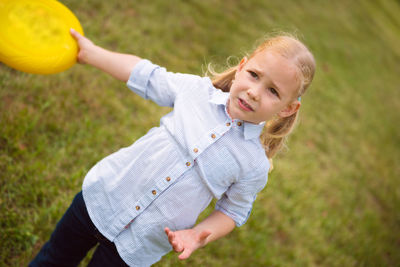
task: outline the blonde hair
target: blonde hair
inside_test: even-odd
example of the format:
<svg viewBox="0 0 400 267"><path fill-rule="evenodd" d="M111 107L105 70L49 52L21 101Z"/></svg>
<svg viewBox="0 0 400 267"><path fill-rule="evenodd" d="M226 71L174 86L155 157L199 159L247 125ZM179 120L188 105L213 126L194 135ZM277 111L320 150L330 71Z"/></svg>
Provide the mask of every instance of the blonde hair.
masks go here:
<svg viewBox="0 0 400 267"><path fill-rule="evenodd" d="M298 70L299 88L298 87L297 97L302 96L309 86L313 78L315 70L315 61L313 56L306 46L295 37L288 34L278 35L265 39L253 52L249 57L250 59L260 52L272 51L292 61ZM284 144L288 135L292 132L298 117L298 110L295 113L288 117L279 117L267 122L261 135L260 140L265 150L267 156L271 163L271 170L272 168L272 159L280 150ZM214 71L210 64L208 70L212 77L212 82L215 87L220 89L225 92L229 92L231 86L235 76L238 65L231 67L220 73Z"/></svg>

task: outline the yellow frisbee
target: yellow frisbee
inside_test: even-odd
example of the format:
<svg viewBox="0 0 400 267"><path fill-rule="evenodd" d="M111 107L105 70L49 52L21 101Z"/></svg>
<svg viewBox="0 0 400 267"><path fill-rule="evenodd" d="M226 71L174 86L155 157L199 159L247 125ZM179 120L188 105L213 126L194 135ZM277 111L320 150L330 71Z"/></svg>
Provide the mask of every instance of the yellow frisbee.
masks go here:
<svg viewBox="0 0 400 267"><path fill-rule="evenodd" d="M83 34L83 30L78 19L66 6L55 0L0 0L0 61L9 66L18 70L30 73L41 74L49 74L63 71L75 64L78 51L78 46L76 42L69 33L69 29L72 28Z"/></svg>

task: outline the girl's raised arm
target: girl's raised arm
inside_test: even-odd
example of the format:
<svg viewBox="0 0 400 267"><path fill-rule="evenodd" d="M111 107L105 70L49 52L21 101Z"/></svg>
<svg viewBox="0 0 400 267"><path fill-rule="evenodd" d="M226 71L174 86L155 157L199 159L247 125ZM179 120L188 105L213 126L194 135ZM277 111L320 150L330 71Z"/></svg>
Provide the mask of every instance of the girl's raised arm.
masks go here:
<svg viewBox="0 0 400 267"><path fill-rule="evenodd" d="M87 38L83 36L76 31L71 28L70 32L73 37L77 40L79 48L78 58L78 62L91 65L109 74L115 78L122 81L126 82L129 78L131 72L134 67L141 59L141 58L134 55L124 54L109 51L100 47L96 45L91 41Z"/></svg>

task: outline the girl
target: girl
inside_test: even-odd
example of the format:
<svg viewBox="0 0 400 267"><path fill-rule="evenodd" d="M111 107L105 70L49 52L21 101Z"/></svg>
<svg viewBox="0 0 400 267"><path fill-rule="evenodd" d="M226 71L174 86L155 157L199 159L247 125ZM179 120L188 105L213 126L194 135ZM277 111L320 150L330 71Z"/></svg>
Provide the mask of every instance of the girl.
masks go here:
<svg viewBox="0 0 400 267"><path fill-rule="evenodd" d="M270 166L269 161L277 152L293 127L301 104L299 98L310 84L314 74L315 64L312 54L300 41L288 36L279 36L266 40L248 57L244 57L239 64L220 74L214 73L213 80L192 75L173 73L136 56L110 52L95 45L88 39L71 30L80 47L78 62L89 64L126 83L130 89L146 99L150 99L160 105L174 107L173 111L162 118L159 127L152 128L148 133L133 144L114 153L97 163L86 175L81 192L77 194L73 202L56 227L51 237L32 262L30 266L47 266L54 265L77 266L90 248L99 243L89 266L148 266L158 261L161 257L172 249L180 254L179 259L187 259L192 252L212 241L222 237L247 221L257 193L265 187ZM213 197L218 199L215 210L209 217L194 226L198 216L209 204Z"/></svg>

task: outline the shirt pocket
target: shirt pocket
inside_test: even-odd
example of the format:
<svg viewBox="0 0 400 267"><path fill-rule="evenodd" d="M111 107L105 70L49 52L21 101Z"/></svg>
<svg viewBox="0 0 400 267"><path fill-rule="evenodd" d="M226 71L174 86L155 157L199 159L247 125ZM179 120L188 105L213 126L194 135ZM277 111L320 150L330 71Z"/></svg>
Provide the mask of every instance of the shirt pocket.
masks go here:
<svg viewBox="0 0 400 267"><path fill-rule="evenodd" d="M218 149L211 150L209 155L208 162L204 167L205 178L206 178L211 186L218 191L223 191L219 193L224 193L233 183L237 182L240 175L240 166L238 161L226 147L218 147Z"/></svg>

